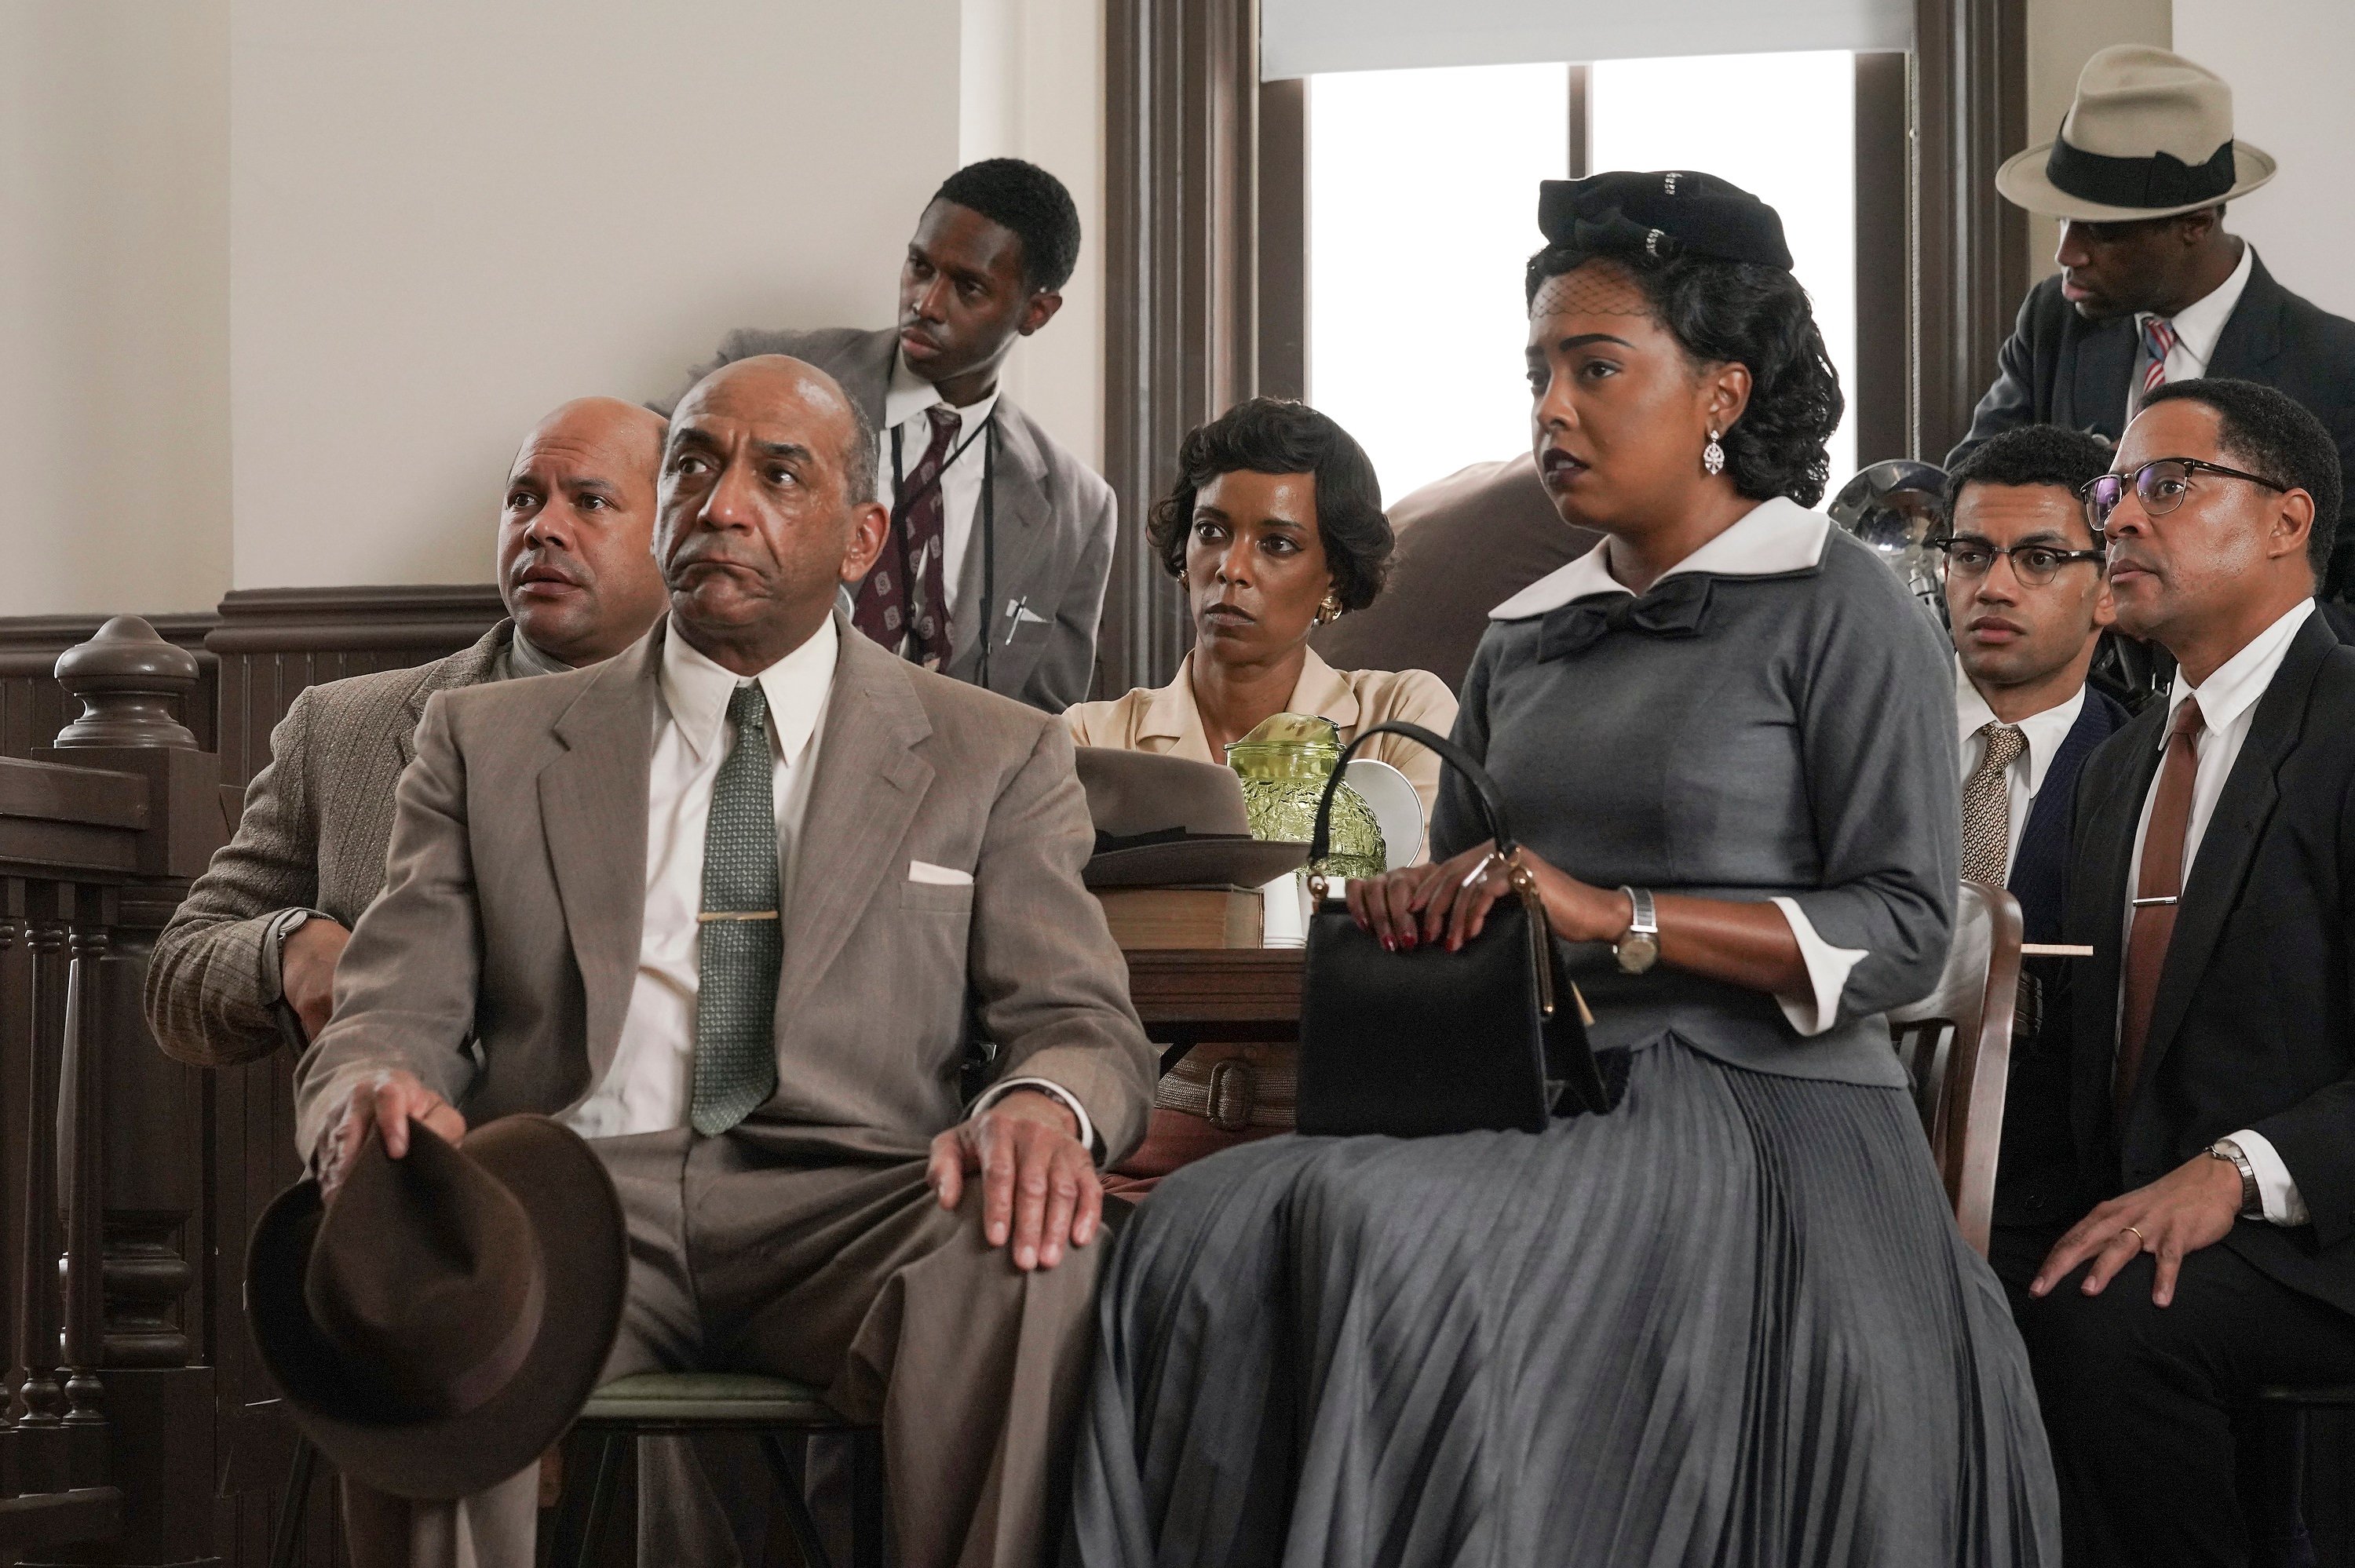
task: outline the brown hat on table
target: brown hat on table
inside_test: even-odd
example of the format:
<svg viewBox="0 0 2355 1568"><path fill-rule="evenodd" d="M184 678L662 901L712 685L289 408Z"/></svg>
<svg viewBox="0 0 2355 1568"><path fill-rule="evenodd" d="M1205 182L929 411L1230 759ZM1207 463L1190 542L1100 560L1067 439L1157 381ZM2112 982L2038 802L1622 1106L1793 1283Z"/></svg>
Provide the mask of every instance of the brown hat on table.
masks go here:
<svg viewBox="0 0 2355 1568"><path fill-rule="evenodd" d="M307 1180L279 1194L261 1216L248 1251L245 1299L255 1341L296 1426L346 1476L397 1497L446 1500L481 1490L526 1468L562 1436L592 1392L617 1334L626 1278L625 1238L619 1202L601 1161L577 1134L542 1117L511 1116L474 1130L456 1147L412 1122L408 1155L394 1161L371 1133L331 1207L322 1205L318 1182Z"/></svg>
<svg viewBox="0 0 2355 1568"><path fill-rule="evenodd" d="M2222 78L2179 55L2145 45L2118 45L2096 52L2083 69L2073 102L2055 141L2018 154L2000 167L1995 182L2003 196L2030 211L2066 220L2097 222L2148 219L2199 210L2253 192L2275 176L2274 158L2233 135L2232 90Z"/></svg>
<svg viewBox="0 0 2355 1568"><path fill-rule="evenodd" d="M1083 882L1091 888L1155 885L1204 885L1258 886L1306 863L1306 844L1260 841L1251 837L1240 779L1224 766L1120 748L1081 747L1074 756L1096 833L1096 851L1083 870Z"/></svg>

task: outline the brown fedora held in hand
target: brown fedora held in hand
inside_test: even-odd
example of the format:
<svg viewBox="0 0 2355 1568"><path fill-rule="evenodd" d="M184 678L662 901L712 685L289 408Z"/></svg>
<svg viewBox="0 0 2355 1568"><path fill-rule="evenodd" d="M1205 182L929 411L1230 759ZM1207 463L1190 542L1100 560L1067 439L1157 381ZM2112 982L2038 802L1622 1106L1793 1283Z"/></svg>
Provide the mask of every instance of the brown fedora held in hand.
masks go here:
<svg viewBox="0 0 2355 1568"><path fill-rule="evenodd" d="M2084 67L2058 139L2008 159L1996 176L2002 196L2030 211L2066 220L2101 222L2158 218L2209 207L2252 192L2274 177L2277 166L2271 156L2233 136L2232 90L2220 77L2181 56L2145 45L2118 45L2096 52Z"/></svg>
<svg viewBox="0 0 2355 1568"><path fill-rule="evenodd" d="M1251 837L1240 779L1228 767L1122 748L1080 747L1074 759L1096 833L1096 851L1083 869L1083 884L1092 888L1157 885L1219 885L1255 887L1306 864L1306 844L1259 841Z"/></svg>
<svg viewBox="0 0 2355 1568"><path fill-rule="evenodd" d="M514 1115L474 1130L455 1148L412 1121L407 1157L394 1161L371 1132L332 1205L323 1206L316 1181L302 1181L275 1197L257 1224L247 1255L246 1301L254 1340L296 1426L347 1477L389 1495L448 1500L482 1490L527 1468L565 1433L598 1382L619 1327L628 1266L619 1200L600 1160L579 1136L546 1118Z"/></svg>

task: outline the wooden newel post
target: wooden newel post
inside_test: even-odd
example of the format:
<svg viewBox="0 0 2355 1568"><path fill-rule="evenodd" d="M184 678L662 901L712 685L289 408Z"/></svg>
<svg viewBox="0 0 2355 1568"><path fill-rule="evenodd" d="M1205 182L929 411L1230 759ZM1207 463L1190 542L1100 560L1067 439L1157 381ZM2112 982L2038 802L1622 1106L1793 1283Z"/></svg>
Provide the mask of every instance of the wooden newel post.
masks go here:
<svg viewBox="0 0 2355 1568"><path fill-rule="evenodd" d="M148 807L130 874L101 887L83 887L70 921L72 968L56 1125L59 1191L66 1203L61 1409L75 1483L123 1486L124 1526L108 1558L123 1564L179 1562L209 1533L214 1393L202 1319L205 1292L192 1290L212 1246L202 1220L204 1076L164 1055L144 1022L140 994L155 938L224 836L217 757L201 751L176 712L199 680L197 656L163 641L144 620L124 615L58 659L55 675L82 709L59 733L43 759L145 779ZM221 1240L235 1255L243 1237Z"/></svg>

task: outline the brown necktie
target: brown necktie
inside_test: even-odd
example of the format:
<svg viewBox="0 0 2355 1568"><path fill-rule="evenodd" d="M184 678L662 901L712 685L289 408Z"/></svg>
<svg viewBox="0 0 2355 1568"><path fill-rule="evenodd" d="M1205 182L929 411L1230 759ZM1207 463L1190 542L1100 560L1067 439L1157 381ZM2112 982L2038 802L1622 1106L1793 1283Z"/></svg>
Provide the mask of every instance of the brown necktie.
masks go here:
<svg viewBox="0 0 2355 1568"><path fill-rule="evenodd" d="M2158 990L2181 893L2184 853L2197 768L2197 738L2204 724L2195 698L2187 697L2174 714L2144 840L2125 959L2124 1000L2114 1086L2114 1102L2121 1117L2137 1081Z"/></svg>
<svg viewBox="0 0 2355 1568"><path fill-rule="evenodd" d="M1985 740L1984 757L1963 786L1963 879L1999 885L2005 884L2009 855L2010 802L2009 768L2026 750L2024 732L2017 726L1992 721L1977 732Z"/></svg>
<svg viewBox="0 0 2355 1568"><path fill-rule="evenodd" d="M945 515L942 479L962 421L954 408L936 403L925 410L932 428L931 440L914 470L900 482L900 492L911 497L906 507L895 509L893 536L855 595L853 620L858 629L886 648L935 670L947 664L952 648L944 572Z"/></svg>

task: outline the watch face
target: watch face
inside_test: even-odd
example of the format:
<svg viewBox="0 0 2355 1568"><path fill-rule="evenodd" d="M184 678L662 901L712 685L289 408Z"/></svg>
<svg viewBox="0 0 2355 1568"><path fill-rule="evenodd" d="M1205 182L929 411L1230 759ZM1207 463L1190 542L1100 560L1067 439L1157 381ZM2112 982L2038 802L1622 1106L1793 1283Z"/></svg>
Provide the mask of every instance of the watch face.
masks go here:
<svg viewBox="0 0 2355 1568"><path fill-rule="evenodd" d="M1633 974L1639 974L1649 969L1657 958L1658 946L1656 938L1648 934L1629 934L1616 945L1615 954L1624 971Z"/></svg>

